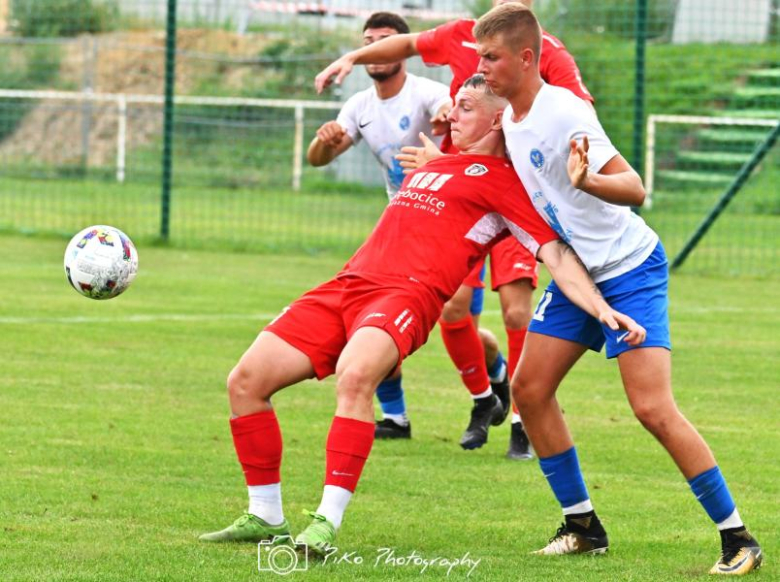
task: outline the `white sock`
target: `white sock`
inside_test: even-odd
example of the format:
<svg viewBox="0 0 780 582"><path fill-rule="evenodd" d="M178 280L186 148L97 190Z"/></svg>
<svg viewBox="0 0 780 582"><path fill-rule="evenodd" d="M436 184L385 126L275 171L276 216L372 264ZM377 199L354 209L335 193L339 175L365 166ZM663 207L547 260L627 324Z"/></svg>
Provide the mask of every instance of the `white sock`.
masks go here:
<svg viewBox="0 0 780 582"><path fill-rule="evenodd" d="M484 392L471 396L474 400L486 398L492 395L493 393L492 389L490 385L489 384L487 388Z"/></svg>
<svg viewBox="0 0 780 582"><path fill-rule="evenodd" d="M321 502L316 512L324 517L338 529L342 522L344 514L352 496L352 492L341 487L330 485L325 485Z"/></svg>
<svg viewBox="0 0 780 582"><path fill-rule="evenodd" d="M256 486L248 486L249 500L249 506L248 513L256 516L263 520L270 525L279 525L284 521L284 517L282 508L281 487L281 483Z"/></svg>
<svg viewBox="0 0 780 582"><path fill-rule="evenodd" d="M397 414L393 414L383 413L383 419L389 419L399 425L404 427L409 425L408 417L407 417L406 413Z"/></svg>
<svg viewBox="0 0 780 582"><path fill-rule="evenodd" d="M723 521L717 524L718 530L722 530L743 527L744 525L737 510L735 506L734 511Z"/></svg>
<svg viewBox="0 0 780 582"><path fill-rule="evenodd" d="M522 422L521 418L519 414L513 412L511 418L511 423L513 424L520 423Z"/></svg>
<svg viewBox="0 0 780 582"><path fill-rule="evenodd" d="M566 515L587 513L594 510L590 498L584 501L568 507L563 508L563 514Z"/></svg>

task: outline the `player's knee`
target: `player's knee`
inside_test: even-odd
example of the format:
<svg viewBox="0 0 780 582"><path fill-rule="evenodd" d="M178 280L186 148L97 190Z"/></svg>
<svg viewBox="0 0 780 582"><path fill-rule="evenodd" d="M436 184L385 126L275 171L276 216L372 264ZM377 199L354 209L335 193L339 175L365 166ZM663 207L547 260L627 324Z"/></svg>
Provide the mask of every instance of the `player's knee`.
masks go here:
<svg viewBox="0 0 780 582"><path fill-rule="evenodd" d="M658 438L661 439L669 433L676 419L677 414L673 410L669 410L667 406L661 405L651 402L645 402L633 406L633 411L635 416L645 429Z"/></svg>
<svg viewBox="0 0 780 582"><path fill-rule="evenodd" d="M352 365L337 373L337 398L342 402L350 402L354 403L372 399L374 387L372 381L372 377L364 367L357 365Z"/></svg>
<svg viewBox="0 0 780 582"><path fill-rule="evenodd" d="M239 363L233 369L228 376L227 381L227 388L231 403L242 402L253 399L267 399L270 393L264 389L263 382L258 380L256 375L245 366Z"/></svg>
<svg viewBox="0 0 780 582"><path fill-rule="evenodd" d="M542 405L549 400L547 393L539 383L533 381L533 379L521 373L514 376L510 384L513 400L522 414L524 411L529 412Z"/></svg>
<svg viewBox="0 0 780 582"><path fill-rule="evenodd" d="M514 304L502 307L502 312L504 325L507 329L518 330L527 327L531 319L531 305L518 305Z"/></svg>
<svg viewBox="0 0 780 582"><path fill-rule="evenodd" d="M457 298L453 298L444 305L441 316L441 320L450 323L458 322L470 315L470 303L467 301L462 301Z"/></svg>

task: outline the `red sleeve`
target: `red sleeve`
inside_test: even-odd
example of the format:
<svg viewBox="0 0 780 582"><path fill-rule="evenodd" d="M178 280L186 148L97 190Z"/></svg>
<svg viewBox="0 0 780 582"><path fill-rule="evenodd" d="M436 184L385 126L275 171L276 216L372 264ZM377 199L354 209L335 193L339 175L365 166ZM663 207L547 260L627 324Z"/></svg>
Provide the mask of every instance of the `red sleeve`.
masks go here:
<svg viewBox="0 0 780 582"><path fill-rule="evenodd" d="M566 88L582 99L594 103L594 98L583 83L580 71L574 59L560 40L544 31L540 64L540 73L542 77L548 84Z"/></svg>
<svg viewBox="0 0 780 582"><path fill-rule="evenodd" d="M449 65L450 53L449 48L451 45L453 33L458 21L453 21L420 33L417 39L416 48L422 59L426 64L437 65Z"/></svg>
<svg viewBox="0 0 780 582"><path fill-rule="evenodd" d="M501 183L502 188L495 194L504 202L499 211L509 225L511 234L524 246L528 247L524 240L525 236L530 236L540 247L549 242L559 239L558 235L536 211L524 186L514 171L510 167L511 176ZM537 251L531 249L535 256Z"/></svg>

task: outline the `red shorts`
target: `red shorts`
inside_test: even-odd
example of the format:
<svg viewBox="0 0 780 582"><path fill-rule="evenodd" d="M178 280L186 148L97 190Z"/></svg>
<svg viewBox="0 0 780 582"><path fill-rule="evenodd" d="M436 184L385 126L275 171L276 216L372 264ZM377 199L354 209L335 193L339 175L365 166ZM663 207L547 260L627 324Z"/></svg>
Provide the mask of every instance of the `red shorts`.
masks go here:
<svg viewBox="0 0 780 582"><path fill-rule="evenodd" d="M464 280L462 284L466 286L479 289L484 288L484 283L482 275L482 269L484 268L485 260L484 258L478 261L478 262Z"/></svg>
<svg viewBox="0 0 780 582"><path fill-rule="evenodd" d="M497 244L491 249L490 256L491 286L494 292L501 286L522 279L530 279L533 288L537 288L538 278L538 264L534 255L513 237L509 237Z"/></svg>
<svg viewBox="0 0 780 582"><path fill-rule="evenodd" d="M361 327L376 327L385 331L391 336L399 351L399 363L425 343L441 312L442 305L428 289L405 278L391 278L378 283L354 276L339 276L311 290L294 302L265 328L307 355L311 361L318 379L322 379L334 373L342 350L354 333Z"/></svg>
<svg viewBox="0 0 780 582"><path fill-rule="evenodd" d="M534 256L521 244L514 237L508 237L491 248L490 256L491 287L494 292L501 286L522 279L530 279L533 288L537 288L538 278L538 264ZM481 273L484 263L484 259L478 262L463 282L463 285L474 288L485 288Z"/></svg>

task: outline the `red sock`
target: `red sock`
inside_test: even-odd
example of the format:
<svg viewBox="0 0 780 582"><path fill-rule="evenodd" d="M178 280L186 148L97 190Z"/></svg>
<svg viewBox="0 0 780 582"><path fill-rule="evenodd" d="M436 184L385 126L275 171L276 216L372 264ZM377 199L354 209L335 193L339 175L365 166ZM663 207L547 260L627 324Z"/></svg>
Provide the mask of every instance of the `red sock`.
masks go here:
<svg viewBox="0 0 780 582"><path fill-rule="evenodd" d="M280 482L280 470L282 455L282 437L277 419L274 411L270 410L231 419L230 423L235 449L244 472L247 485L251 486L272 484Z"/></svg>
<svg viewBox="0 0 780 582"><path fill-rule="evenodd" d="M511 380L518 363L523 347L527 331L527 327L517 330L506 328L509 349L508 358L508 373ZM512 405L512 413L519 415L519 411L513 400Z"/></svg>
<svg viewBox="0 0 780 582"><path fill-rule="evenodd" d="M366 422L343 417L335 416L332 423L328 436L326 448L326 470L325 485L333 485L354 492L366 461L373 445L375 428L374 423Z"/></svg>
<svg viewBox="0 0 780 582"><path fill-rule="evenodd" d="M527 332L527 327L518 330L510 329L506 329L509 350L508 351L508 373L510 378L512 377L519 361Z"/></svg>
<svg viewBox="0 0 780 582"><path fill-rule="evenodd" d="M460 373L464 384L472 395L477 395L486 391L490 384L486 366L484 349L475 325L470 315L462 320L452 323L439 319L442 338L451 359Z"/></svg>

